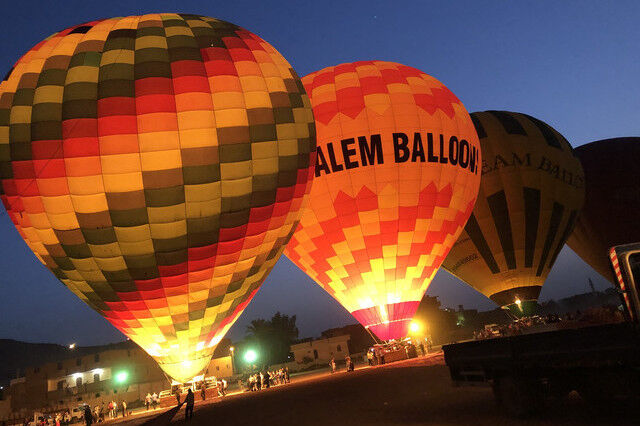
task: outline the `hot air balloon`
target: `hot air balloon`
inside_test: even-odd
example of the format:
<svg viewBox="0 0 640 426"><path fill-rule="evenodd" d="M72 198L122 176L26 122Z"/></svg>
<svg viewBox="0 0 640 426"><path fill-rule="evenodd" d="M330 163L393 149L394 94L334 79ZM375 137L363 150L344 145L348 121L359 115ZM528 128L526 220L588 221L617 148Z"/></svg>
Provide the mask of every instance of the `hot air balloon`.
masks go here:
<svg viewBox="0 0 640 426"><path fill-rule="evenodd" d="M499 305L508 309L515 315L527 315L534 312L543 283L572 230L584 199L584 175L579 160L574 156L571 146L564 137L544 122L525 114L501 111L471 113L479 137L483 154L482 177L478 199L464 231L443 263L444 268Z"/></svg>
<svg viewBox="0 0 640 426"><path fill-rule="evenodd" d="M218 342L245 308L281 254L300 217L300 210L315 160L315 130L310 105L301 82L289 64L274 48L253 33L224 21L202 16L166 13L94 21L58 32L35 46L19 60L0 85L0 165L3 203L16 227L36 256L74 293L155 358L166 373L178 382L189 380L206 367Z"/></svg>
<svg viewBox="0 0 640 426"><path fill-rule="evenodd" d="M479 185L480 151L476 133L468 113L458 98L440 82L417 69L396 63L377 61L363 61L326 68L303 78L316 120L318 147L314 182L301 221L285 251L286 255L350 312L358 321L384 341L405 336L410 322L424 293L472 211Z"/></svg>
<svg viewBox="0 0 640 426"><path fill-rule="evenodd" d="M584 206L578 217L576 225L567 243L582 259L610 281L615 283L609 260L609 249L614 246L630 243L640 242L640 137L624 137L593 142L577 147L574 151L584 167L586 196Z"/></svg>

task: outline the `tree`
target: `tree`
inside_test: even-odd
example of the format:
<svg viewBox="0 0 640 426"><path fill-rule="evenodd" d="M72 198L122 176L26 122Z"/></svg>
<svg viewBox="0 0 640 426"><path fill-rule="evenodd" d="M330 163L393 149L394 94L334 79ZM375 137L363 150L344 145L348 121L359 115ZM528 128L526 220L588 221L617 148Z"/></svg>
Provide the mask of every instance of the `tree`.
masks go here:
<svg viewBox="0 0 640 426"><path fill-rule="evenodd" d="M290 316L276 312L270 320L261 319L261 318L253 320L247 327L247 335L245 339L249 345L253 345L260 353L261 363L268 365L286 362L289 354L290 346L297 338L299 333L296 323L296 315Z"/></svg>

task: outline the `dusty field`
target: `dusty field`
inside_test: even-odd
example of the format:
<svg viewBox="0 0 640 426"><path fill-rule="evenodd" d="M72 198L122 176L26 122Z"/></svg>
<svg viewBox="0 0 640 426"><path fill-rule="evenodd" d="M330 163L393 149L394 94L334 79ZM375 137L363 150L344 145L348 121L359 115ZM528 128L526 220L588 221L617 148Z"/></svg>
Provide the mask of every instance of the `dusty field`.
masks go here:
<svg viewBox="0 0 640 426"><path fill-rule="evenodd" d="M297 425L497 425L530 425L639 424L640 408L624 406L612 408L606 411L591 409L578 396L573 395L561 404L553 404L536 418L518 420L507 417L494 403L491 390L483 388L456 388L452 386L447 370L438 358L411 361L375 368L368 368L349 373L344 373L316 375L285 386L259 392L236 395L214 402L196 404L194 418L187 423L194 425L276 425L280 426ZM149 424L184 424L184 407L152 417L133 419L126 424L142 424L145 420Z"/></svg>

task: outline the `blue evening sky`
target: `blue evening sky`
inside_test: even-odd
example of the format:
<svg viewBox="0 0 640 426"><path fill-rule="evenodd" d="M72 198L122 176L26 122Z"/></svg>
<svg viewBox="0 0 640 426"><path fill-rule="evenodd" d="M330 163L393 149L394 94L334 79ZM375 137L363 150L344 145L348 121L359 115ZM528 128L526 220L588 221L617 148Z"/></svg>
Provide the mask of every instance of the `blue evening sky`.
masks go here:
<svg viewBox="0 0 640 426"><path fill-rule="evenodd" d="M154 12L179 12L206 15L233 22L261 36L275 46L302 76L322 68L344 62L376 59L394 61L415 67L441 80L461 99L469 111L501 109L527 113L545 121L562 133L575 146L613 136L640 136L640 48L640 1L471 1L467 2L405 1L231 1L68 1L5 1L0 19L0 75L4 74L24 52L51 33L93 19ZM97 344L123 339L122 335L72 294L36 261L3 212L0 219L0 338L63 343ZM356 321L350 315L288 260L282 257L255 298L228 335L235 339L242 337L248 321L257 317L268 317L277 310L297 315L301 336L317 335L324 329ZM541 299L558 298L588 290L587 280L590 276L600 289L608 283L576 256L569 248L563 250L543 289ZM445 272L440 270L427 293L439 296L444 305L492 309L496 305Z"/></svg>

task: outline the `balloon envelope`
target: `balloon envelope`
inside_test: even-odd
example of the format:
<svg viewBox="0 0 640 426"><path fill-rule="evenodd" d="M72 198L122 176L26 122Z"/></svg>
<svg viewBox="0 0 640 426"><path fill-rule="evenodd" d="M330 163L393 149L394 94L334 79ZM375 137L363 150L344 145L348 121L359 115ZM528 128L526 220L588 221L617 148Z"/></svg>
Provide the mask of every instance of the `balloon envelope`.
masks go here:
<svg viewBox="0 0 640 426"><path fill-rule="evenodd" d="M303 82L311 99L318 133L318 148L314 182L301 222L285 251L286 255L349 311L357 320L383 340L403 337L423 295L449 249L461 231L473 207L479 184L480 151L476 133L468 113L458 98L437 80L414 68L392 62L364 61L329 67L304 77Z"/></svg>
<svg viewBox="0 0 640 426"><path fill-rule="evenodd" d="M183 383L205 369L218 342L248 303L277 260L298 221L315 153L313 116L303 86L289 64L271 45L245 29L213 18L182 14L151 14L91 22L58 32L35 46L18 61L0 85L0 146L1 198L13 222L37 257L73 292L154 357L171 377Z"/></svg>
<svg viewBox="0 0 640 426"><path fill-rule="evenodd" d="M443 264L444 268L501 306L509 306L515 313L528 314L534 306L543 284L556 258L572 230L584 199L584 175L580 164L567 140L550 126L535 118L524 114L501 111L485 111L471 114L478 133L483 154L482 175L479 194L473 212L462 233Z"/></svg>
<svg viewBox="0 0 640 426"><path fill-rule="evenodd" d="M586 196L584 207L580 213L575 227L567 243L582 259L610 281L615 282L609 259L609 249L617 245L640 242L640 137L625 137L598 141L579 146L574 151L584 167Z"/></svg>

